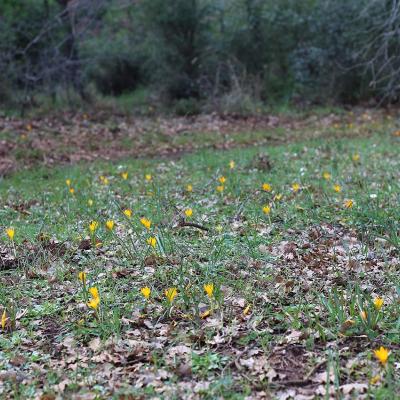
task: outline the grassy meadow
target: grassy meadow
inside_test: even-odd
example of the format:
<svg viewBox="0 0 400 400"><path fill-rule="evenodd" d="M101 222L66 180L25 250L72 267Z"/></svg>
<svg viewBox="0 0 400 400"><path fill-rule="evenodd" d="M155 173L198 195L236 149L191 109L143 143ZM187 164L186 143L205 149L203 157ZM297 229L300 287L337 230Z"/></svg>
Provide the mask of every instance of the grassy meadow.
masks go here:
<svg viewBox="0 0 400 400"><path fill-rule="evenodd" d="M400 137L387 129L365 137L312 139L271 146L265 145L225 150L202 149L179 157L121 159L117 161L95 161L68 166L36 167L16 172L0 181L0 257L0 398L31 399L223 399L400 399L400 204Z"/></svg>

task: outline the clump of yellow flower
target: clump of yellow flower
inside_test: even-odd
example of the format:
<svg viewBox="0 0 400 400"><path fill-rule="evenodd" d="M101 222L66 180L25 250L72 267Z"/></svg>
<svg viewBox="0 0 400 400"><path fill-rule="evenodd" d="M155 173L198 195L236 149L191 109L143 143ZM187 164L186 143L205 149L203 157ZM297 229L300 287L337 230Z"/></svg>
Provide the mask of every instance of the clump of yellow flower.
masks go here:
<svg viewBox="0 0 400 400"><path fill-rule="evenodd" d="M354 204L354 201L351 199L346 199L344 202L344 207L348 209L352 208Z"/></svg>
<svg viewBox="0 0 400 400"><path fill-rule="evenodd" d="M206 293L209 298L211 298L213 295L214 288L214 284L212 283L207 283L209 284L204 284L204 286L203 286Z"/></svg>
<svg viewBox="0 0 400 400"><path fill-rule="evenodd" d="M374 300L374 306L377 311L379 311L382 307L384 302L383 298L377 297Z"/></svg>
<svg viewBox="0 0 400 400"><path fill-rule="evenodd" d="M340 185L339 184L335 184L333 187L333 189L336 193L340 193L342 189Z"/></svg>
<svg viewBox="0 0 400 400"><path fill-rule="evenodd" d="M75 189L71 187L69 189L70 194L74 195L73 194L75 193Z"/></svg>
<svg viewBox="0 0 400 400"><path fill-rule="evenodd" d="M155 248L157 243L157 239L155 237L151 237L147 239L147 245L148 243L151 247Z"/></svg>
<svg viewBox="0 0 400 400"><path fill-rule="evenodd" d="M234 169L235 167L235 163L232 159L229 163L229 165L230 169Z"/></svg>
<svg viewBox="0 0 400 400"><path fill-rule="evenodd" d="M220 193L222 193L223 192L225 188L224 185L220 185L216 187L216 190Z"/></svg>
<svg viewBox="0 0 400 400"><path fill-rule="evenodd" d="M141 224L148 230L150 229L151 225L151 220L148 219L144 217L140 219Z"/></svg>
<svg viewBox="0 0 400 400"><path fill-rule="evenodd" d="M132 210L128 209L126 209L123 211L124 215L128 218L131 218L132 214Z"/></svg>
<svg viewBox="0 0 400 400"><path fill-rule="evenodd" d="M262 186L263 191L270 192L271 192L272 188L270 184L266 183L265 182Z"/></svg>
<svg viewBox="0 0 400 400"><path fill-rule="evenodd" d="M89 308L96 310L98 309L100 302L100 298L99 293L97 287L92 287L90 288L89 289L89 293L91 294L92 298L87 304Z"/></svg>
<svg viewBox="0 0 400 400"><path fill-rule="evenodd" d="M105 226L106 224L106 228L110 231L112 231L114 227L115 224L113 220L107 220Z"/></svg>
<svg viewBox="0 0 400 400"><path fill-rule="evenodd" d="M152 175L150 174L146 174L145 176L145 180L149 182L152 180Z"/></svg>
<svg viewBox="0 0 400 400"><path fill-rule="evenodd" d="M331 175L330 173L325 171L324 173L323 171L323 177L325 180L329 180L331 179Z"/></svg>
<svg viewBox="0 0 400 400"><path fill-rule="evenodd" d="M97 230L98 226L99 225L97 221L92 221L89 225L89 230L92 234Z"/></svg>
<svg viewBox="0 0 400 400"><path fill-rule="evenodd" d="M352 156L352 160L355 162L358 162L360 159L360 155L358 153L354 153Z"/></svg>
<svg viewBox="0 0 400 400"><path fill-rule="evenodd" d="M143 296L146 300L148 300L151 294L151 289L148 287L144 287L140 289L140 291Z"/></svg>
<svg viewBox="0 0 400 400"><path fill-rule="evenodd" d="M13 228L7 228L5 232L6 232L6 234L11 241L13 241L15 234L15 229Z"/></svg>
<svg viewBox="0 0 400 400"><path fill-rule="evenodd" d="M388 360L389 354L389 350L382 346L378 349L373 351L375 356L383 366L385 366Z"/></svg>
<svg viewBox="0 0 400 400"><path fill-rule="evenodd" d="M89 207L91 207L93 204L93 200L92 199L88 199L88 203L87 201Z"/></svg>
<svg viewBox="0 0 400 400"><path fill-rule="evenodd" d="M223 176L222 176L218 178L218 180L222 185L226 182L226 178Z"/></svg>
<svg viewBox="0 0 400 400"><path fill-rule="evenodd" d="M186 209L185 208L184 214L185 212L185 216L189 218L190 217L193 215L193 210L190 208Z"/></svg>
<svg viewBox="0 0 400 400"><path fill-rule="evenodd" d="M193 190L193 186L190 184L189 183L186 187L186 191L188 192L192 192Z"/></svg>
<svg viewBox="0 0 400 400"><path fill-rule="evenodd" d="M165 294L166 297L168 302L171 304L177 295L177 289L175 287L171 287L171 288L166 289Z"/></svg>
<svg viewBox="0 0 400 400"><path fill-rule="evenodd" d="M282 194L276 194L273 199L275 201L280 201L282 198Z"/></svg>
<svg viewBox="0 0 400 400"><path fill-rule="evenodd" d="M71 185L71 180L70 179L66 179L66 181L65 182L68 187L72 186Z"/></svg>

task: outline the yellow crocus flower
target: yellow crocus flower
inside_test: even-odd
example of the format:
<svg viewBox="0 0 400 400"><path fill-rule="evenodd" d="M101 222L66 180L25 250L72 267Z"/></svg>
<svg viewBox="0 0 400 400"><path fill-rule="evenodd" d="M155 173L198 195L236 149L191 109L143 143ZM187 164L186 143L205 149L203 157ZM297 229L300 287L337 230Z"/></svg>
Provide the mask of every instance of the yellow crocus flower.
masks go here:
<svg viewBox="0 0 400 400"><path fill-rule="evenodd" d="M335 184L333 187L333 189L336 193L340 193L342 189L340 185L339 184Z"/></svg>
<svg viewBox="0 0 400 400"><path fill-rule="evenodd" d="M89 229L92 234L97 230L98 226L98 222L96 221L92 221L89 225Z"/></svg>
<svg viewBox="0 0 400 400"><path fill-rule="evenodd" d="M89 289L89 293L91 294L92 298L87 304L89 308L96 310L98 309L100 302L100 298L99 293L97 287L92 287L90 288Z"/></svg>
<svg viewBox="0 0 400 400"><path fill-rule="evenodd" d="M128 218L131 218L132 214L132 211L130 209L126 209L123 211L124 215Z"/></svg>
<svg viewBox="0 0 400 400"><path fill-rule="evenodd" d="M100 181L105 185L107 185L109 182L108 178L102 175L100 177Z"/></svg>
<svg viewBox="0 0 400 400"><path fill-rule="evenodd" d="M211 298L213 295L214 288L214 284L212 283L207 283L209 284L204 284L204 289L208 297Z"/></svg>
<svg viewBox="0 0 400 400"><path fill-rule="evenodd" d="M266 183L265 182L262 186L263 191L270 192L271 192L272 188L270 184Z"/></svg>
<svg viewBox="0 0 400 400"><path fill-rule="evenodd" d="M107 220L106 223L106 228L110 231L112 231L114 227L115 224L113 220Z"/></svg>
<svg viewBox="0 0 400 400"><path fill-rule="evenodd" d="M86 280L87 276L86 272L79 272L78 277L80 281L81 281L83 285L86 285Z"/></svg>
<svg viewBox="0 0 400 400"><path fill-rule="evenodd" d="M142 289L141 287L141 291L140 289L142 295L148 300L151 294L151 289L148 287L143 287Z"/></svg>
<svg viewBox="0 0 400 400"><path fill-rule="evenodd" d="M150 229L151 225L151 220L148 219L144 217L140 219L141 224L148 230Z"/></svg>
<svg viewBox="0 0 400 400"><path fill-rule="evenodd" d="M155 248L157 243L157 239L155 237L151 237L147 239L147 245L148 243L151 247Z"/></svg>
<svg viewBox="0 0 400 400"><path fill-rule="evenodd" d="M88 307L93 309L96 310L98 309L100 302L100 298L98 297L94 298L93 298L87 303Z"/></svg>
<svg viewBox="0 0 400 400"><path fill-rule="evenodd" d="M262 210L263 210L263 213L267 215L269 215L271 211L271 207L269 205L265 205Z"/></svg>
<svg viewBox="0 0 400 400"><path fill-rule="evenodd" d="M348 199L344 201L344 207L349 209L353 207L354 203L355 202L351 199Z"/></svg>
<svg viewBox="0 0 400 400"><path fill-rule="evenodd" d="M378 297L374 299L374 306L378 311L382 308L384 301L382 298Z"/></svg>
<svg viewBox="0 0 400 400"><path fill-rule="evenodd" d="M165 292L165 295L169 303L172 304L173 301L177 295L177 289L174 287L170 287L172 288L168 288Z"/></svg>
<svg viewBox="0 0 400 400"><path fill-rule="evenodd" d="M96 287L93 287L89 288L89 291L93 298L99 297L99 295L98 288Z"/></svg>
<svg viewBox="0 0 400 400"><path fill-rule="evenodd" d="M326 180L330 180L331 178L331 174L328 172L323 172L323 178Z"/></svg>
<svg viewBox="0 0 400 400"><path fill-rule="evenodd" d="M375 356L383 366L385 366L388 360L389 355L390 351L382 346L378 349L373 351Z"/></svg>
<svg viewBox="0 0 400 400"><path fill-rule="evenodd" d="M294 191L295 193L299 191L300 189L300 184L296 183L293 183L292 186L293 193Z"/></svg>
<svg viewBox="0 0 400 400"><path fill-rule="evenodd" d="M7 228L6 230L6 234L11 241L13 241L15 234L15 229L13 228Z"/></svg>
<svg viewBox="0 0 400 400"><path fill-rule="evenodd" d="M7 318L6 310L5 308L2 314L1 320L1 324L2 330L5 330Z"/></svg>

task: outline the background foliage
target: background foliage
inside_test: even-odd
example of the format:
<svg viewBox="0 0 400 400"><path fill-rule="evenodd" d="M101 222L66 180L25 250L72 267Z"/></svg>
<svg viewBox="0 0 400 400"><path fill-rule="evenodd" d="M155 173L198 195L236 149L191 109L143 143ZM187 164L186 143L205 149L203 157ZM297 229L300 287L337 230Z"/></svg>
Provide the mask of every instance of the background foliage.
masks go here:
<svg viewBox="0 0 400 400"><path fill-rule="evenodd" d="M305 103L354 103L367 100L396 101L399 93L400 60L399 53L399 17L400 5L398 0L279 0L124 0L29 0L22 2L3 0L0 7L0 100L3 104L34 105L50 97L53 103L64 97L72 104L78 99L88 100L130 94L174 106L176 111L185 114L221 108L231 111L245 111L260 105L286 101Z"/></svg>

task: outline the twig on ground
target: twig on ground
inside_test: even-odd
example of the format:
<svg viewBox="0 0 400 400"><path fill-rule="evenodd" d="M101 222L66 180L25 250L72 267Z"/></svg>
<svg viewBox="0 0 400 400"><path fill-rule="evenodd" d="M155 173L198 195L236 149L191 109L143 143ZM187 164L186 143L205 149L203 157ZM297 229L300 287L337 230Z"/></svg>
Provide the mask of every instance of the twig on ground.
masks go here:
<svg viewBox="0 0 400 400"><path fill-rule="evenodd" d="M205 231L209 231L209 228L208 228L196 223L186 222L187 221L183 220L184 219L180 220L177 226L178 227L192 227Z"/></svg>

